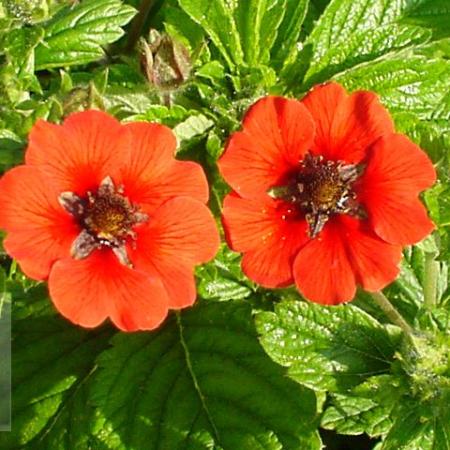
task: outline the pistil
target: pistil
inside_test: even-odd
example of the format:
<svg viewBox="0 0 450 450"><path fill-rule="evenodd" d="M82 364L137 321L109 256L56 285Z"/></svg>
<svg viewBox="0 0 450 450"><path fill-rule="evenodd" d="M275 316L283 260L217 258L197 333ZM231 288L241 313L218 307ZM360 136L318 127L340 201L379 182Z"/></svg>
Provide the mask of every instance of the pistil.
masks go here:
<svg viewBox="0 0 450 450"><path fill-rule="evenodd" d="M136 236L133 227L148 220L148 216L137 209L123 194L123 189L115 187L113 180L106 176L95 193L89 191L84 199L72 192L63 192L59 197L59 202L66 211L72 215L81 228L81 231L71 246L71 256L76 259L83 259L90 255L94 250L104 247L110 248L122 264L131 267L126 248L126 244L129 239L135 240Z"/></svg>
<svg viewBox="0 0 450 450"><path fill-rule="evenodd" d="M349 164L342 161L325 161L322 156L314 156L308 153L300 164L299 170L290 176L286 184L270 188L267 194L273 198L282 200L292 205L303 214L308 225L308 233L311 238L315 238L322 230L333 214L347 214L363 218L365 213L362 207L357 201L353 186L363 169L363 165Z"/></svg>

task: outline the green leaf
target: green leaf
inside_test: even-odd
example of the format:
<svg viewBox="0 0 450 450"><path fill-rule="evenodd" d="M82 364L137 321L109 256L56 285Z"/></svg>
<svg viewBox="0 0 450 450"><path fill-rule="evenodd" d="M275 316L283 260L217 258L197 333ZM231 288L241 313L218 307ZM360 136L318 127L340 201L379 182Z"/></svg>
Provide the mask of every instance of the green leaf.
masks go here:
<svg viewBox="0 0 450 450"><path fill-rule="evenodd" d="M178 0L181 7L191 18L195 22L201 25L219 51L227 63L232 69L235 65L241 65L243 62L243 52L231 10L225 2L225 0L206 1L202 0Z"/></svg>
<svg viewBox="0 0 450 450"><path fill-rule="evenodd" d="M302 7L294 8L291 4L289 12L294 14L294 18L287 21L284 26L280 25L286 13L287 0L217 0L206 2L199 0L179 0L180 5L184 10L194 21L202 26L222 55L230 68L233 69L237 66L257 67L268 63L270 59L270 51L277 37L277 30L287 28L284 36L288 41L283 49L284 53L298 36L306 2L302 0ZM282 44L278 43L278 51ZM281 52L279 58L284 57Z"/></svg>
<svg viewBox="0 0 450 450"><path fill-rule="evenodd" d="M56 67L85 64L103 57L104 53L102 47L119 39L123 34L122 26L129 22L135 13L134 8L124 4L119 0L88 0L71 7L66 7L45 24L45 35L44 40L36 49L35 55L36 61L36 69L41 70Z"/></svg>
<svg viewBox="0 0 450 450"><path fill-rule="evenodd" d="M309 86L327 80L336 74L363 63L373 61L392 52L395 52L426 42L430 35L429 31L418 27L406 26L401 26L394 24L390 24L371 29L359 30L349 36L345 43L333 46L321 57L314 56L310 67L305 76L305 83Z"/></svg>
<svg viewBox="0 0 450 450"><path fill-rule="evenodd" d="M169 35L182 41L184 44L189 46L192 52L195 52L202 44L204 38L204 34L202 28L197 23L193 22L187 14L183 10L171 6L168 4L163 9L165 29Z"/></svg>
<svg viewBox="0 0 450 450"><path fill-rule="evenodd" d="M41 449L55 448L76 449L88 448L78 444L86 439L86 430L89 424L85 422L82 426L84 433L79 432L81 425L75 426L75 422L84 422L87 411L86 404L81 409L79 396L81 387L93 369L94 359L106 346L111 334L109 330L100 328L90 332L74 326L55 314L42 285L23 293L20 286L13 287L13 335L12 358L13 388L12 423L12 433L0 433L0 448L5 449L12 449L25 444L36 438L30 445L30 449L40 448L40 437L49 441L58 441L58 435L73 444L69 446L47 447ZM45 435L55 432L50 437Z"/></svg>
<svg viewBox="0 0 450 450"><path fill-rule="evenodd" d="M283 369L271 362L259 344L252 323L250 306L239 302L213 303L198 306L168 322L164 327L155 332L116 336L113 340L113 348L103 353L97 361L100 368L93 390L93 398L98 408L99 419L96 424L96 435L108 448L141 450L164 449L278 450L319 449L320 443L314 430L315 399L312 393L283 376Z"/></svg>
<svg viewBox="0 0 450 450"><path fill-rule="evenodd" d="M260 340L265 350L273 360L289 368L288 374L298 382L317 391L330 391L344 393L371 376L388 372L393 359L396 346L386 329L370 316L358 308L351 305L330 307L297 301L284 301L276 305L275 312L262 312L257 315L257 328L261 336Z"/></svg>
<svg viewBox="0 0 450 450"><path fill-rule="evenodd" d="M408 112L423 120L431 120L447 94L450 87L450 61L431 59L425 57L406 54L379 61L373 64L357 66L335 77L337 81L341 82L348 90L365 89L377 92L380 96L382 101L393 114Z"/></svg>
<svg viewBox="0 0 450 450"><path fill-rule="evenodd" d="M174 105L173 107L169 108L165 106L156 104L154 105L150 105L148 109L145 113L132 116L129 117L129 120L134 121L144 121L155 122L167 125L168 126L173 127L189 117L189 111L183 107L179 105Z"/></svg>
<svg viewBox="0 0 450 450"><path fill-rule="evenodd" d="M121 119L140 114L145 114L148 109L152 107L154 102L150 95L148 86L144 85L136 85L132 88L118 87L109 87L105 93L103 99L106 109L112 114Z"/></svg>
<svg viewBox="0 0 450 450"><path fill-rule="evenodd" d="M445 408L436 408L434 417L427 416L428 411L419 404L412 402L405 402L397 408L396 417L397 419L385 439L380 450L450 450L450 409L447 404Z"/></svg>
<svg viewBox="0 0 450 450"><path fill-rule="evenodd" d="M367 31L391 23L399 16L403 6L403 0L332 0L320 18L317 24L306 43L314 45L313 61L319 60L333 48L339 46L345 46L348 40L354 33Z"/></svg>
<svg viewBox="0 0 450 450"><path fill-rule="evenodd" d="M411 23L420 25L426 27L431 28L435 37L438 38L446 37L450 36L450 29L449 25L450 21L450 3L446 0L410 0L404 13L403 20L406 23Z"/></svg>
<svg viewBox="0 0 450 450"><path fill-rule="evenodd" d="M261 32L261 28L268 0L249 0L245 1L238 1L234 13L234 17L239 34L244 54L245 61L250 65L254 65L259 61L261 49L259 43L259 37ZM272 35L274 34L272 30Z"/></svg>
<svg viewBox="0 0 450 450"><path fill-rule="evenodd" d="M3 169L8 168L21 162L23 155L24 142L13 132L7 129L0 129L0 168Z"/></svg>
<svg viewBox="0 0 450 450"><path fill-rule="evenodd" d="M191 115L184 121L175 126L173 130L179 141L183 141L192 139L193 137L201 135L205 133L212 127L214 123L212 120L201 114Z"/></svg>
<svg viewBox="0 0 450 450"><path fill-rule="evenodd" d="M330 397L328 406L322 417L321 426L326 429L332 429L341 434L353 435L365 433L372 437L374 437L386 434L392 426L392 412L396 407L402 393L398 379L390 375L381 375L368 378L368 380L357 387L348 395L334 394Z"/></svg>
<svg viewBox="0 0 450 450"><path fill-rule="evenodd" d="M285 14L286 0L239 0L236 4L234 11L234 17L244 53L244 60L250 67L254 67L260 64L265 64L269 61L270 55L270 51L277 35L277 31Z"/></svg>
<svg viewBox="0 0 450 450"><path fill-rule="evenodd" d="M254 47L258 45L260 49L258 61L259 64L268 64L270 59L270 52L276 40L278 32L283 29L282 21L288 11L286 10L287 4L287 0L267 0L266 10L261 25L259 41L253 43Z"/></svg>
<svg viewBox="0 0 450 450"><path fill-rule="evenodd" d="M250 283L241 270L240 263L240 254L232 252L224 244L221 249L213 261L200 267L197 273L199 281L198 292L202 298L222 301L231 300L240 300L248 297L253 293L253 289Z"/></svg>
<svg viewBox="0 0 450 450"><path fill-rule="evenodd" d="M406 48L416 48L426 42L430 35L429 31L413 26L398 23L406 3L402 0L332 0L326 8L295 58L285 68L282 74L286 87L297 94L308 90L313 84L326 81L334 75L342 73L353 67L363 67L370 66L369 62L381 60L399 52ZM299 83L305 76L305 84Z"/></svg>
<svg viewBox="0 0 450 450"><path fill-rule="evenodd" d="M321 422L322 428L336 430L339 434L356 435L365 433L372 437L378 436L384 433L390 428L391 424L389 417L390 412L389 408L380 408L378 404L371 399L338 395L334 395L332 401L332 405L326 410Z"/></svg>
<svg viewBox="0 0 450 450"><path fill-rule="evenodd" d="M277 66L278 67L282 66L292 53L295 48L299 38L303 22L305 18L308 7L308 0L287 0L286 5L286 11L283 20L279 26L276 40L271 50L271 54Z"/></svg>
<svg viewBox="0 0 450 450"><path fill-rule="evenodd" d="M20 94L16 94L16 98L12 97L14 88L10 84L16 84L17 89L26 90L30 90L41 93L41 87L34 73L35 65L34 49L41 41L44 35L43 29L39 27L23 28L11 30L7 35L3 44L9 67L5 67L4 71L10 69L14 76L14 81L5 87L8 95L13 102L24 98Z"/></svg>

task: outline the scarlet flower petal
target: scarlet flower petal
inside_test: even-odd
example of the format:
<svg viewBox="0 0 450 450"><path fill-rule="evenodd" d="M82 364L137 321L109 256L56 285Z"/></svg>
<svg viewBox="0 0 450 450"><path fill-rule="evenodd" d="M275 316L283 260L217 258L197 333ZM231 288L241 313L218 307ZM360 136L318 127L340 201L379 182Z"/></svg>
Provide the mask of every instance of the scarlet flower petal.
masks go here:
<svg viewBox="0 0 450 450"><path fill-rule="evenodd" d="M144 207L145 211L150 214L168 199L178 196L186 196L195 198L204 203L208 202L209 192L207 180L202 168L199 164L189 161L178 161L174 159L175 150L177 145L175 136L170 129L162 125L151 123L138 122L125 125L132 137L132 150L130 156L130 162L123 167L120 183L124 185L127 197L134 203L139 204Z"/></svg>
<svg viewBox="0 0 450 450"><path fill-rule="evenodd" d="M89 110L70 115L62 125L55 125L39 119L31 130L29 137L29 144L25 154L27 165L38 165L44 170L48 178L57 184L59 191L71 191L83 195L89 190L94 190L106 176L115 177L122 164L127 161L130 149L128 133L115 118L105 113L94 110Z"/></svg>
<svg viewBox="0 0 450 450"><path fill-rule="evenodd" d="M63 259L55 263L51 271L49 279L49 289L51 298L59 312L69 320L84 327L96 327L109 317L118 328L124 331L149 330L156 328L165 318L168 312L168 300L167 295L159 279L151 277L144 273L127 267L119 263L116 258L109 249L96 252L84 260Z"/></svg>
<svg viewBox="0 0 450 450"><path fill-rule="evenodd" d="M378 140L373 146L370 153L367 165L358 190L361 199L369 214L369 218L376 233L386 241L397 244L408 245L418 242L434 229L434 225L428 217L425 209L417 197L419 192L431 186L436 181L436 173L428 156L416 145L403 135L397 134L392 134Z"/></svg>
<svg viewBox="0 0 450 450"><path fill-rule="evenodd" d="M358 163L365 157L367 149L378 137L394 132L394 126L389 114L379 101L375 93L367 91L358 91L350 95L337 83L332 82L314 87L302 100L302 104L308 109L316 124L316 136L313 148L313 153L331 160L341 160L350 163Z"/></svg>
<svg viewBox="0 0 450 450"><path fill-rule="evenodd" d="M51 266L55 260L68 256L71 244L79 232L79 228L74 222L71 216L64 211L57 201L57 193L38 167L18 166L5 174L0 180L0 227L9 232L4 242L5 249L12 257L17 259L26 275L35 279L47 279Z"/></svg>
<svg viewBox="0 0 450 450"><path fill-rule="evenodd" d="M339 223L341 236L345 236L345 244L350 261L355 273L357 283L362 286L365 290L372 292L378 291L382 289L396 278L399 272L399 264L402 257L402 246L390 244L379 238L366 224L357 219L343 215L336 219Z"/></svg>
<svg viewBox="0 0 450 450"><path fill-rule="evenodd" d="M171 130L165 126L156 123L138 122L123 125L131 135L131 151L129 157L128 162L124 167L122 173L124 183L139 179L143 182L157 178L167 171L174 159L177 144L175 136Z"/></svg>
<svg viewBox="0 0 450 450"><path fill-rule="evenodd" d="M432 186L436 180L436 172L431 161L427 155L423 150L404 135L400 134L391 134L381 138L375 142L371 149L363 178L365 191L394 190L396 194L415 196L422 191Z"/></svg>
<svg viewBox="0 0 450 450"><path fill-rule="evenodd" d="M248 277L266 287L277 287L289 285L293 283L292 265L299 250L308 240L305 220L285 220L287 213L284 209L280 209L276 202L268 197L266 201L243 199L232 193L225 198L223 209L223 221L228 243L232 249L244 253L242 261L242 268Z"/></svg>
<svg viewBox="0 0 450 450"><path fill-rule="evenodd" d="M393 244L410 245L418 242L423 239L435 229L433 222L429 218L426 209L416 197L415 199L380 195L375 202L373 200L368 208L371 223L375 232L383 239Z"/></svg>
<svg viewBox="0 0 450 450"><path fill-rule="evenodd" d="M304 106L296 100L287 99L280 97L268 96L255 103L249 110L244 119L242 132L234 133L229 141L225 151L218 163L222 175L235 191L244 197L248 197L265 194L269 188L278 183L283 175L297 165L311 146L314 135L314 124L310 115Z"/></svg>
<svg viewBox="0 0 450 450"><path fill-rule="evenodd" d="M213 258L218 251L220 240L214 219L210 211L200 201L186 197L176 197L168 201L155 211L150 221L136 230L138 234L134 249L131 245L129 249L130 258L137 269L161 278L169 297L169 308L180 308L193 304L196 295L193 274L194 265L206 262Z"/></svg>
<svg viewBox="0 0 450 450"><path fill-rule="evenodd" d="M293 269L295 281L297 288L308 300L325 305L334 305L349 301L354 298L356 290L356 281L353 268L347 254L345 237L337 221L330 220L319 236L312 240L300 250L295 260Z"/></svg>
<svg viewBox="0 0 450 450"><path fill-rule="evenodd" d="M138 204L149 214L151 214L166 201L174 197L183 196L194 198L203 203L207 203L209 195L209 189L207 180L204 172L201 166L195 162L187 161L179 161L173 160L169 167L160 177L148 180L137 178L124 182L127 197L134 203Z"/></svg>

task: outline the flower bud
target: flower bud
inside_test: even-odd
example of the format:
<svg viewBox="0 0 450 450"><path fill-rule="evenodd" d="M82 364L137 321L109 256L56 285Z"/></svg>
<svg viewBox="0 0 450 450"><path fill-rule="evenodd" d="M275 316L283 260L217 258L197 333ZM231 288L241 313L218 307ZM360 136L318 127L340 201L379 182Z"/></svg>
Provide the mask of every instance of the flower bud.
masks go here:
<svg viewBox="0 0 450 450"><path fill-rule="evenodd" d="M141 67L148 81L158 89L164 91L168 91L176 89L187 80L191 71L192 65L189 53L185 46L165 33L160 33L155 30L150 30L148 41L142 38L139 42L140 59Z"/></svg>

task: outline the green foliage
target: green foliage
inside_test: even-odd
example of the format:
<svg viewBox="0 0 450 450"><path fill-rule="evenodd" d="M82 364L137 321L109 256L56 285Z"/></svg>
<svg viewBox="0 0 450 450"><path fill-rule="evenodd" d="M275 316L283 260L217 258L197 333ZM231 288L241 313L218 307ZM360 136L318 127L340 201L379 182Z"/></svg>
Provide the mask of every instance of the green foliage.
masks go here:
<svg viewBox="0 0 450 450"><path fill-rule="evenodd" d="M240 300L249 297L254 290L252 284L243 274L240 268L240 259L239 254L233 252L223 246L213 261L199 268L197 275L198 279L198 291L201 298L221 301L232 300Z"/></svg>
<svg viewBox="0 0 450 450"><path fill-rule="evenodd" d="M219 448L224 450L277 449L319 449L320 445L314 430L315 399L312 393L283 377L283 370L269 360L255 338L255 332L251 323L250 306L237 302L224 304L212 303L179 315L162 329L154 333L141 333L133 336L119 335L112 340L113 347L98 358L99 373L93 386L92 397L97 407L96 435L108 448L127 449L196 449Z"/></svg>
<svg viewBox="0 0 450 450"><path fill-rule="evenodd" d="M105 348L111 334L110 330L101 328L91 332L73 326L58 316L51 306L42 285L25 291L18 283L9 282L7 288L11 295L13 306L12 382L13 388L12 416L13 420L12 433L0 433L0 445L2 449L14 449L28 443L30 449L87 448L82 445L87 440L89 409L84 400L84 387L95 369L93 365L96 355Z"/></svg>
<svg viewBox="0 0 450 450"><path fill-rule="evenodd" d="M289 368L289 375L301 384L318 391L346 392L363 381L369 376L388 372L397 343L384 327L363 311L350 305L328 308L318 305L296 301L286 301L276 305L275 312L263 312L257 315L257 326L261 336L261 342L268 354L277 362Z"/></svg>
<svg viewBox="0 0 450 450"><path fill-rule="evenodd" d="M104 55L102 46L117 40L123 35L123 31L120 27L128 23L135 13L134 9L125 5L119 0L89 0L74 6L63 9L49 21L45 25L45 38L36 50L36 66L38 70L50 68L84 64L99 59Z"/></svg>
<svg viewBox="0 0 450 450"><path fill-rule="evenodd" d="M446 0L410 0L404 13L403 20L407 23L412 23L427 27L433 30L433 33L436 38L450 37L450 30L448 25L450 20L450 3Z"/></svg>
<svg viewBox="0 0 450 450"><path fill-rule="evenodd" d="M289 58L296 45L307 8L307 1L277 0L238 0L234 1L218 0L211 2L204 2L197 0L179 0L179 4L192 20L201 25L205 32L211 39L232 71L241 70L241 66L257 67L261 65L274 65L280 67L284 64L284 60Z"/></svg>
<svg viewBox="0 0 450 450"><path fill-rule="evenodd" d="M385 436L381 449L439 449L448 447L450 382L450 361L448 352L450 337L448 332L449 312L441 310L434 320L422 318L417 326L422 332L412 337L412 341L401 339L397 331L383 326L357 307L336 307L331 310L315 305L299 302L285 301L275 306L275 312L264 312L257 315L257 326L262 344L267 352L275 361L287 367L289 376L301 384L319 392L328 392L321 421L322 427L344 434L357 434L366 433L371 436ZM429 334L431 327L434 335Z"/></svg>
<svg viewBox="0 0 450 450"><path fill-rule="evenodd" d="M168 0L149 3L152 7L137 34L146 37L150 27L166 32L189 48L193 66L189 79L164 94L146 82L133 41L137 21L130 23L143 1L91 0L64 2L58 0L2 1L0 7L0 172L21 163L28 131L39 117L58 123L71 113L93 107L106 110L122 121L146 121L162 123L174 129L179 142L178 156L202 163L211 186L210 206L219 224L223 197L229 190L217 170L217 161L230 134L240 128L243 114L256 99L269 93L300 97L316 84L336 79L350 91L368 89L376 92L395 120L396 127L424 148L435 163L440 180L422 197L437 228L431 239L405 250L399 277L383 292L416 331L409 341L385 316L367 293L359 292L353 304L331 308L303 302L294 290L264 290L247 279L240 268L240 255L223 246L214 260L196 269L198 306L171 316L157 331L130 335L114 332L108 325L89 331L73 326L55 313L43 285L26 280L0 247L0 299L13 300L13 431L0 434L1 449L59 450L176 449L217 450L319 450L318 426L343 435L366 434L378 440L377 450L450 450L449 276L450 248L450 9L448 0ZM428 285L430 262L437 268L435 298L430 302Z"/></svg>

